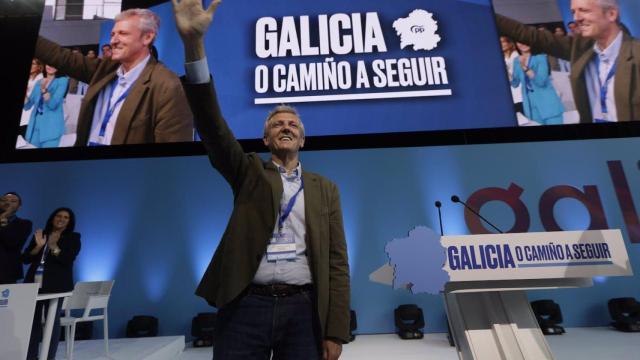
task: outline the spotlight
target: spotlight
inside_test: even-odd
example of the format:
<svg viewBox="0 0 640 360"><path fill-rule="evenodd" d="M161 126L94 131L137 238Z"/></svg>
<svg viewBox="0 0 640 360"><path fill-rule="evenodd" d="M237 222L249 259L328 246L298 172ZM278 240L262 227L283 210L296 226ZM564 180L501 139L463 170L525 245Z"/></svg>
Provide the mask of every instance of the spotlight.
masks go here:
<svg viewBox="0 0 640 360"><path fill-rule="evenodd" d="M414 304L405 304L397 307L394 312L395 324L398 330L399 337L405 340L414 339L423 339L423 333L421 330L425 325L423 313L421 308Z"/></svg>
<svg viewBox="0 0 640 360"><path fill-rule="evenodd" d="M216 313L207 312L209 313L198 313L197 316L192 319L191 335L196 338L193 342L193 347L209 347L213 345L214 333L216 317Z"/></svg>
<svg viewBox="0 0 640 360"><path fill-rule="evenodd" d="M158 335L158 320L156 317L144 315L135 315L132 319L128 321L126 329L126 337L129 338L150 337L154 337Z"/></svg>
<svg viewBox="0 0 640 360"><path fill-rule="evenodd" d="M356 313L354 310L350 310L350 337L349 341L351 342L355 340L356 336L353 331L357 329L357 320Z"/></svg>
<svg viewBox="0 0 640 360"><path fill-rule="evenodd" d="M609 312L614 322L611 323L613 327L620 331L627 332L640 332L640 303L638 303L634 297L626 297L624 298L613 298L608 301L608 306Z"/></svg>
<svg viewBox="0 0 640 360"><path fill-rule="evenodd" d="M552 300L546 299L544 300L539 300L531 302L531 306L541 329L544 335L560 335L566 332L562 326L558 325L563 322L562 314L559 305Z"/></svg>

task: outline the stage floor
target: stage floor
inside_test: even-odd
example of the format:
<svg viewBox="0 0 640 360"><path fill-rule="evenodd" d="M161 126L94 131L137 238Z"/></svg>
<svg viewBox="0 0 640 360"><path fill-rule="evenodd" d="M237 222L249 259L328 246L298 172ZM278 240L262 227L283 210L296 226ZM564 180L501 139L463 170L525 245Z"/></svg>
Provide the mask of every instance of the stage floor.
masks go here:
<svg viewBox="0 0 640 360"><path fill-rule="evenodd" d="M622 333L606 327L596 327L594 328L569 328L565 334L556 336L547 336L546 339L549 343L556 360L640 360L640 333ZM343 347L343 354L340 359L347 360L457 360L458 358L454 347L450 347L444 333L426 334L423 340L401 340L396 334L366 335L357 336L355 341ZM212 348L195 349L187 347L179 360L210 360L212 356Z"/></svg>
<svg viewBox="0 0 640 360"><path fill-rule="evenodd" d="M95 340L75 341L73 360L153 360L180 359L181 354L185 348L185 336L162 336L164 337L142 338L131 338L109 339L109 359L105 353L103 339ZM65 359L65 343L60 341L56 355L57 360Z"/></svg>
<svg viewBox="0 0 640 360"><path fill-rule="evenodd" d="M557 360L640 360L640 333L623 333L605 327L595 328L569 328L564 335L546 337ZM395 334L359 335L354 342L343 347L342 360L457 360L455 348L449 346L445 334L426 334L423 340L402 341ZM110 354L112 360L160 360L164 359L195 360L210 360L212 356L212 348L191 348L189 343L185 348L183 336L130 339L114 339L110 341ZM74 356L78 360L99 360L106 359L102 340L77 341ZM64 359L64 343L60 342L57 359Z"/></svg>

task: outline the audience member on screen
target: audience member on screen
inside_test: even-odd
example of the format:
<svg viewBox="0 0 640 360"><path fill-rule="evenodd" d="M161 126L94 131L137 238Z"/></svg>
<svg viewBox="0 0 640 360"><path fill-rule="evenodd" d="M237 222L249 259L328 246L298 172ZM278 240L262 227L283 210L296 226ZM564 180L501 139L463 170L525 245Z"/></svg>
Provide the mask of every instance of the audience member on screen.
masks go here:
<svg viewBox="0 0 640 360"><path fill-rule="evenodd" d="M31 117L27 128L25 137L26 141L38 148L52 148L58 146L65 129L63 106L64 97L66 93L68 85L68 77L56 77L57 69L47 64L45 67L46 76L37 82L31 94L25 103L24 108L26 110L32 109Z"/></svg>
<svg viewBox="0 0 640 360"><path fill-rule="evenodd" d="M514 60L513 67L513 76L511 80L512 87L520 87L523 100L524 115L528 118L537 122L543 125L555 125L563 123L563 116L564 108L551 82L547 59L546 55L532 55L529 46L521 43L516 43L518 49L521 54Z"/></svg>
<svg viewBox="0 0 640 360"><path fill-rule="evenodd" d="M192 116L178 77L166 67L155 60L150 54L150 49L157 35L159 27L159 17L148 9L129 9L117 15L111 34L111 42L112 52L110 57L106 56L101 59L94 59L73 53L42 37L38 39L36 46L36 56L47 62L59 67L61 71L89 84L89 88L79 111L76 142L76 146L95 146L119 144L132 144L189 141L193 139Z"/></svg>
<svg viewBox="0 0 640 360"><path fill-rule="evenodd" d="M23 268L20 259L20 255L23 247L32 230L32 221L20 218L16 214L22 204L22 199L16 192L8 192L0 198L0 284L12 284L23 278Z"/></svg>
<svg viewBox="0 0 640 360"><path fill-rule="evenodd" d="M33 90L37 81L41 80L43 78L43 74L44 68L42 64L38 59L34 58L32 60L28 82L27 87L25 98L25 102L27 101ZM25 137L27 128L31 115L32 109L27 110L23 110L21 117L19 131L18 135Z"/></svg>
<svg viewBox="0 0 640 360"><path fill-rule="evenodd" d="M101 49L102 49L102 57L100 58L111 57L112 53L112 49L110 44L104 44Z"/></svg>
<svg viewBox="0 0 640 360"><path fill-rule="evenodd" d="M620 8L617 0L571 0L571 10L579 31L571 36L557 36L548 32L542 32L501 15L496 16L499 32L531 46L534 53L546 53L571 61L571 83L576 106L582 123L599 122L610 122L640 120L640 90L637 86L640 82L640 74L637 70L640 66L640 42L624 31L624 27L620 22Z"/></svg>
<svg viewBox="0 0 640 360"><path fill-rule="evenodd" d="M71 209L62 207L53 211L47 221L44 230L37 229L30 243L22 255L23 263L30 265L25 278L25 283L39 283L39 293L55 293L72 291L74 286L73 273L73 264L81 249L80 233L74 232L75 224L75 215ZM42 316L48 309L48 300L36 302L36 307L28 350L27 359L38 359L39 344L42 338ZM63 301L59 301L54 322L49 351L47 359L54 359L60 336L60 312Z"/></svg>
<svg viewBox="0 0 640 360"><path fill-rule="evenodd" d="M186 59L186 80L184 86L196 120L197 127L212 164L230 184L236 200L226 231L196 292L218 309L214 351L214 359L270 359L273 352L275 359L323 359L335 360L340 356L342 344L349 341L350 280L347 253L339 195L336 185L324 177L301 169L299 151L305 140L304 127L296 111L288 106L278 106L268 115L264 125L263 141L271 153L270 160L264 161L255 153L244 153L222 116L216 97L206 59L203 39L219 1L213 1L205 11L200 0L173 0L176 23L184 44ZM273 329L274 323L281 325Z"/></svg>
<svg viewBox="0 0 640 360"><path fill-rule="evenodd" d="M92 59L96 59L97 57L96 52L93 50L88 50L87 54L87 58Z"/></svg>
<svg viewBox="0 0 640 360"><path fill-rule="evenodd" d="M500 41L501 47L503 54L508 76L510 81L513 77L514 60L517 59L518 55L515 44L511 39L505 36L501 36ZM516 87L511 87L512 97L515 109L515 112L523 113L523 103L522 94L520 86Z"/></svg>

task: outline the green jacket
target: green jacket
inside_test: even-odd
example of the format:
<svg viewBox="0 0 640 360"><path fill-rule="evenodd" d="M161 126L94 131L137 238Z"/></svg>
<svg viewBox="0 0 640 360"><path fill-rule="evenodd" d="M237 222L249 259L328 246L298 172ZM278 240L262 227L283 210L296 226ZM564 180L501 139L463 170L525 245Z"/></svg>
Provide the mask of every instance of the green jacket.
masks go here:
<svg viewBox="0 0 640 360"><path fill-rule="evenodd" d="M234 196L234 207L226 229L213 257L195 293L204 298L213 306L220 308L232 301L246 289L254 277L273 231L283 190L282 181L275 165L270 161L264 161L255 153L245 153L222 116L213 86L212 82L205 84L183 84L194 115L195 123L212 164L231 186ZM322 332L325 338L339 339L346 343L349 339L350 312L350 283L346 244L339 196L337 186L322 176L303 170L307 254L316 296L316 307Z"/></svg>
<svg viewBox="0 0 640 360"><path fill-rule="evenodd" d="M533 27L522 24L516 21L497 14L496 19L499 32L517 41L531 46L533 53L544 53L570 61L571 65L570 79L575 103L580 116L580 122L585 123L593 122L585 75L586 68L595 55L594 47L594 40L579 36L558 36L546 31L542 32ZM624 32L617 65L614 88L614 95L618 121L640 120L640 42Z"/></svg>

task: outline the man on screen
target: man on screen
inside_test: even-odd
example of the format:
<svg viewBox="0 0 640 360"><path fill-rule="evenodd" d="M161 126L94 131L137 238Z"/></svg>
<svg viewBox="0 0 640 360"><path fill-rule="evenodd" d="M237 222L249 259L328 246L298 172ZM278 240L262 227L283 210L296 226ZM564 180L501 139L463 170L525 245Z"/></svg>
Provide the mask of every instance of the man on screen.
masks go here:
<svg viewBox="0 0 640 360"><path fill-rule="evenodd" d="M541 32L505 17L497 15L497 23L500 32L532 47L533 52L547 53L571 62L571 84L576 105L581 123L600 122L615 122L640 120L640 90L637 86L640 82L640 74L637 70L640 66L640 42L630 36L620 22L620 10L617 0L571 0L571 10L579 31L572 36L560 36L545 32Z"/></svg>
<svg viewBox="0 0 640 360"><path fill-rule="evenodd" d="M263 141L271 153L270 160L264 161L255 153L244 153L221 114L205 56L203 39L219 1L215 1L204 11L201 0L173 0L178 31L183 40L186 58L186 73L185 90L194 114L195 123L212 164L230 184L234 195L234 207L229 222L215 254L198 287L197 294L219 309L214 338L214 360L243 359L306 359L339 359L343 344L349 341L350 307L350 284L346 245L338 190L335 184L321 176L302 169L298 155L305 142L304 127L296 111L288 106L278 106L268 115L264 125Z"/></svg>
<svg viewBox="0 0 640 360"><path fill-rule="evenodd" d="M191 141L193 137L192 116L178 77L163 65L157 62L150 54L150 49L157 35L159 27L159 17L148 9L129 9L117 15L111 34L111 56L97 59L75 54L42 37L38 39L35 56L43 61L56 67L63 73L90 84L79 111L76 146L98 146L107 145Z"/></svg>

